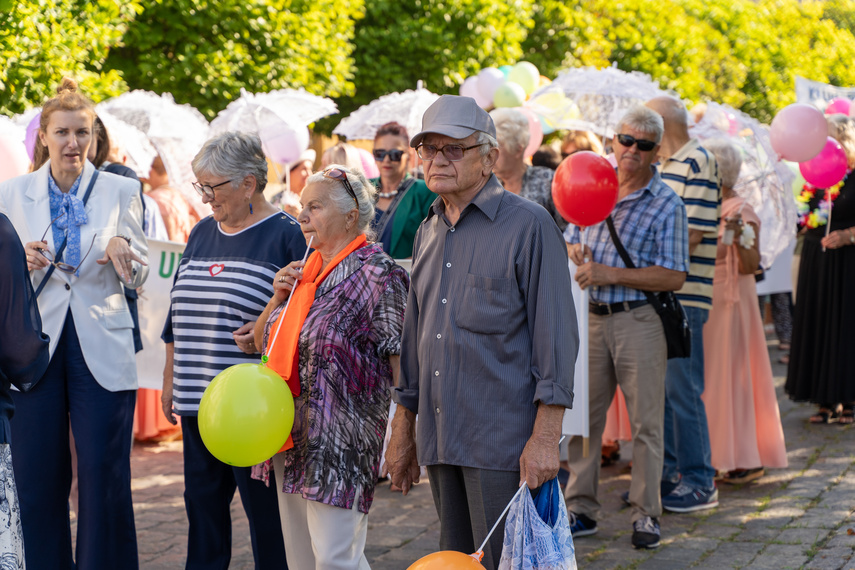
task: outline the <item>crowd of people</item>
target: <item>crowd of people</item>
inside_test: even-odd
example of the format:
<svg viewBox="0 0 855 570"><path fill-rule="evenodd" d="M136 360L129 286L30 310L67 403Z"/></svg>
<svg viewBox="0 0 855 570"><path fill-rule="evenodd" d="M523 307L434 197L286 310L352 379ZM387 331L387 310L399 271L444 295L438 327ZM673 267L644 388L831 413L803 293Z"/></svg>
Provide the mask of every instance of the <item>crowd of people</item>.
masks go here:
<svg viewBox="0 0 855 570"><path fill-rule="evenodd" d="M662 512L688 513L719 505L717 482L747 483L788 462L756 286L762 229L757 213L736 191L743 157L727 139L698 140L690 135L690 115L679 99L660 96L625 112L609 140L578 130L526 157L530 136L527 116L514 109L482 110L473 98L443 95L426 110L418 134L393 121L377 128L370 166L354 146L342 141L324 151L319 173L313 149L268 175L269 164L257 134L227 132L209 139L192 160L193 187L211 214L204 216L170 180L160 156L143 179L122 164L121 151L74 82L66 79L42 108L32 173L0 183L0 254L8 269L0 285L7 303L0 359L0 470L6 493L0 493L0 550L20 567L39 569L131 569L139 567L131 491L131 438L182 437L189 569L228 568L231 554L230 504L237 489L246 512L256 568L364 569L368 516L379 480L386 476L405 496L426 472L440 519L440 549L473 553L522 484L536 492L557 476L563 483L572 537L598 533L600 467L620 456L618 440L632 439L632 479L623 499L629 506L633 547L652 550L660 543ZM855 241L852 177L839 184L831 227L804 228L792 335L786 389L791 398L819 405L812 423L852 423L855 388L848 377L847 316L855 310L846 293ZM236 467L218 460L204 445L198 418L201 397L216 375L234 364L258 362L260 356L289 386L295 401L294 427L284 448L259 466ZM147 238L185 243L162 336L166 358L162 390L137 390L135 353L141 349L135 296L149 273ZM564 220L552 199L553 172L561 161L582 150L609 157L618 175L618 201L607 220L583 229ZM564 412L574 404L575 361L588 358L589 433L603 453L586 453L579 435L560 445ZM656 295L674 291L692 334L688 357L670 359ZM855 122L836 114L827 123L855 168ZM497 569L502 555L502 534L494 533L483 547L483 566ZM588 330L578 330L574 286L588 297ZM76 488L77 542L72 546L68 505ZM587 338L588 355L579 355L580 334Z"/></svg>

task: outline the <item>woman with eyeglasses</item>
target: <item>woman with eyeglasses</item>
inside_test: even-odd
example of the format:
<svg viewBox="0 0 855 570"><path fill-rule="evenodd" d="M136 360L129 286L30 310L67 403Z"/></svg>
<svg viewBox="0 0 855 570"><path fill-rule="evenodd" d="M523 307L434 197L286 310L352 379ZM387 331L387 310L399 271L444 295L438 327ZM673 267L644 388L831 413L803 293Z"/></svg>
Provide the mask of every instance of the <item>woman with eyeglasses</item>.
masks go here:
<svg viewBox="0 0 855 570"><path fill-rule="evenodd" d="M45 332L50 336L51 363L37 385L28 393L14 392L16 411L10 426L15 444L14 469L20 498L27 567L33 568L90 569L138 568L138 558L131 490L130 456L137 377L131 318L123 287L141 287L148 274L146 241L142 227L142 205L137 181L97 170L85 159L94 135L95 112L90 101L78 92L74 81L64 78L54 97L43 106L38 135L50 158L39 170L0 185L0 209L10 217L24 245L29 272L36 294ZM72 472L69 443L69 424L75 440L79 484L76 549L72 549L68 505Z"/></svg>
<svg viewBox="0 0 855 570"><path fill-rule="evenodd" d="M490 112L494 122L499 146L499 157L494 168L494 172L506 190L543 206L550 214L561 231L567 227L567 223L556 210L551 191L554 171L548 168L528 165L525 161L524 152L528 145L530 136L528 120L524 114L513 108L499 108Z"/></svg>
<svg viewBox="0 0 855 570"><path fill-rule="evenodd" d="M290 570L339 569L363 570L369 568L364 553L368 513L373 500L390 400L390 389L398 375L401 338L409 280L406 271L392 260L372 238L371 224L374 218L374 189L363 174L335 165L309 178L301 197L303 209L298 219L304 236L314 250L306 262L294 262L279 271L273 284L275 292L255 326L255 340L269 358L267 364L287 381L295 397L295 418L291 438L292 447L274 456L272 464L286 549ZM287 308L283 308L296 281L296 288ZM269 466L260 472L270 476Z"/></svg>
<svg viewBox="0 0 855 570"><path fill-rule="evenodd" d="M188 520L187 569L228 568L231 555L231 529L230 504L237 488L247 515L256 570L286 568L275 490L251 479L251 468L234 467L221 462L208 451L199 433L198 412L203 392L217 374L234 364L259 362L260 354L253 337L253 328L273 292L272 280L279 269L303 257L306 247L296 220L269 203L262 194L267 183L268 167L258 135L228 131L207 141L191 163L196 180L192 185L214 212L193 227L177 271L171 295L171 305L162 337L167 346L162 395L163 413L171 423L177 424L176 415L181 417L185 488L184 497Z"/></svg>
<svg viewBox="0 0 855 570"><path fill-rule="evenodd" d="M372 179L371 183L377 188L377 198L373 228L384 251L395 259L407 259L412 257L412 247L416 231L427 214L437 195L429 191L423 180L416 179L409 173L409 169L415 158L414 151L409 146L409 138L406 128L394 121L380 127L375 135L373 155L380 172L379 178Z"/></svg>

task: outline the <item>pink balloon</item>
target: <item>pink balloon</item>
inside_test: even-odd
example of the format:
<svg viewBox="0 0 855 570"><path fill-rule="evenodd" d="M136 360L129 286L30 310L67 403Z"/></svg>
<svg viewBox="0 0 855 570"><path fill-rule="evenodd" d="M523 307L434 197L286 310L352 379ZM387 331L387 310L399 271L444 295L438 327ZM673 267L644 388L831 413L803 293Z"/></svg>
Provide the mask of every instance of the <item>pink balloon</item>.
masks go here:
<svg viewBox="0 0 855 570"><path fill-rule="evenodd" d="M380 175L377 165L372 153L365 149L356 147L358 152L365 176L370 179L379 177Z"/></svg>
<svg viewBox="0 0 855 570"><path fill-rule="evenodd" d="M498 87L505 83L506 79L503 73L496 68L489 67L481 70L478 75L477 87L481 95L492 104L495 92Z"/></svg>
<svg viewBox="0 0 855 570"><path fill-rule="evenodd" d="M799 164L799 170L806 181L817 188L829 188L840 182L846 175L848 168L846 155L841 145L833 137L828 137L825 146L817 156L808 161Z"/></svg>
<svg viewBox="0 0 855 570"><path fill-rule="evenodd" d="M459 95L473 98L481 108L486 108L490 106L492 102L492 98L487 98L482 95L478 87L478 76L470 76L461 85L459 89Z"/></svg>
<svg viewBox="0 0 855 570"><path fill-rule="evenodd" d="M529 142L524 152L524 157L527 158L532 156L539 148L543 141L543 131L541 123L538 117L534 112L527 108L520 107L516 108L525 115L529 124Z"/></svg>
<svg viewBox="0 0 855 570"><path fill-rule="evenodd" d="M774 149L783 159L795 162L804 162L813 158L823 150L828 134L828 126L822 113L817 109L809 105L801 104L792 104L781 110L772 121L770 131L771 143Z"/></svg>
<svg viewBox="0 0 855 570"><path fill-rule="evenodd" d="M829 103L825 110L825 115L838 114L843 114L849 116L851 107L851 102L849 99L841 98L836 98Z"/></svg>
<svg viewBox="0 0 855 570"><path fill-rule="evenodd" d="M40 124L41 112L36 114L28 125L26 131L26 136L24 142L25 148L31 162L34 162L34 154L36 141Z"/></svg>
<svg viewBox="0 0 855 570"><path fill-rule="evenodd" d="M28 173L30 165L26 150L21 141L10 135L0 135L0 182Z"/></svg>

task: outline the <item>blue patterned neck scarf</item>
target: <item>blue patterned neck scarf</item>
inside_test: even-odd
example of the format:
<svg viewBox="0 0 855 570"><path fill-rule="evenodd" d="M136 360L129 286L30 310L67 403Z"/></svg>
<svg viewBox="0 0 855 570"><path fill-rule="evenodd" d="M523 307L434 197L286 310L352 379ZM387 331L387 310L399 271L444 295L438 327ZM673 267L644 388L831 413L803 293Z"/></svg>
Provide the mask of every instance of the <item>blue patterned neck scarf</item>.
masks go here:
<svg viewBox="0 0 855 570"><path fill-rule="evenodd" d="M55 220L52 225L54 247L59 249L64 237L68 240L62 256L64 262L76 267L80 262L81 253L80 242L80 227L88 222L83 201L76 195L82 179L82 172L67 193L62 192L50 172L48 179L51 219ZM74 274L79 275L79 271Z"/></svg>

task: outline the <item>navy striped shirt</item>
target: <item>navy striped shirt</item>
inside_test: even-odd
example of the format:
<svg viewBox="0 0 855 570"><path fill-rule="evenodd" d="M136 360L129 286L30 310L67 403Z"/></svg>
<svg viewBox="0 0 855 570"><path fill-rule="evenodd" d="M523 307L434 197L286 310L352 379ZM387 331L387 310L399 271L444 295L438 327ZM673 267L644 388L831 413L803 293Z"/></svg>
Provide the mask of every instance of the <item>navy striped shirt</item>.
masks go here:
<svg viewBox="0 0 855 570"><path fill-rule="evenodd" d="M223 233L216 221L210 216L199 222L192 231L178 269L171 294L171 306L162 337L165 343L174 342L173 403L176 415L196 416L203 391L217 374L232 365L259 361L260 355L247 355L235 344L232 333L243 325L256 320L273 294L273 279L278 270L292 261L301 259L307 246L299 225L291 216L280 212L234 234Z"/></svg>

